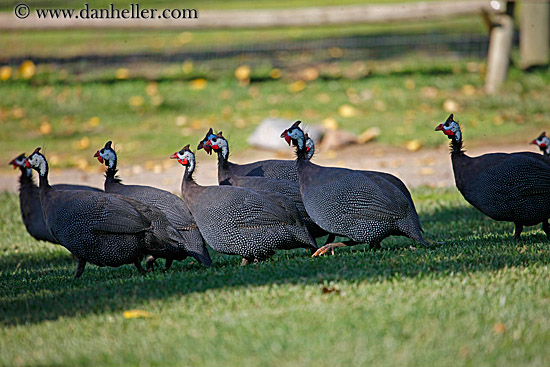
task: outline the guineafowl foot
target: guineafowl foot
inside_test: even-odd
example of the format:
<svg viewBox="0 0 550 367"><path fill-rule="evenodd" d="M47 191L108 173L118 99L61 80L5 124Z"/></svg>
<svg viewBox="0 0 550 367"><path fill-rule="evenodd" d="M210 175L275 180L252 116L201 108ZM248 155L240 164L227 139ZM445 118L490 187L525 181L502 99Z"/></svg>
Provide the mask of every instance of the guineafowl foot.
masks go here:
<svg viewBox="0 0 550 367"><path fill-rule="evenodd" d="M138 271L141 275L145 275L147 272L142 266L140 262L141 261L135 261L134 264L136 267Z"/></svg>
<svg viewBox="0 0 550 367"><path fill-rule="evenodd" d="M549 225L548 221L546 221L542 223L542 228L546 234L548 239L549 237L550 239L550 223Z"/></svg>
<svg viewBox="0 0 550 367"><path fill-rule="evenodd" d="M153 271L158 264L153 256L152 257L151 255L146 258L145 262L146 268L145 266L147 272Z"/></svg>
<svg viewBox="0 0 550 367"><path fill-rule="evenodd" d="M346 247L347 245L341 242L336 242L338 243L333 243L327 244L316 250L312 257L316 257L322 255L323 255L330 251L333 256L335 254L334 249L340 247Z"/></svg>
<svg viewBox="0 0 550 367"><path fill-rule="evenodd" d="M77 257L78 263L77 269L74 275L73 279L76 279L80 277L84 271L85 270L86 262L85 260L79 259Z"/></svg>
<svg viewBox="0 0 550 367"><path fill-rule="evenodd" d="M518 241L523 230L523 225L515 223L515 233L513 237L514 242L515 241Z"/></svg>

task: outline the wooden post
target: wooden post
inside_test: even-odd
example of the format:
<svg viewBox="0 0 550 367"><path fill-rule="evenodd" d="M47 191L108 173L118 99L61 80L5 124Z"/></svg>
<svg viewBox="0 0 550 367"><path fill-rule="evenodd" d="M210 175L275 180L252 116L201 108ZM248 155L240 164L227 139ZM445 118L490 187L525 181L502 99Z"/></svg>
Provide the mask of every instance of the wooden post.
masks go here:
<svg viewBox="0 0 550 367"><path fill-rule="evenodd" d="M485 81L485 89L488 94L492 94L498 91L499 87L506 79L508 69L510 61L513 38L514 24L513 17L514 3L507 1L505 5L505 11L495 16L490 35L490 41L488 55L486 80Z"/></svg>
<svg viewBox="0 0 550 367"><path fill-rule="evenodd" d="M539 66L548 64L550 53L550 2L543 2L539 1L535 2L527 1L523 1L521 5L520 45L521 61L522 68L527 68L535 66Z"/></svg>

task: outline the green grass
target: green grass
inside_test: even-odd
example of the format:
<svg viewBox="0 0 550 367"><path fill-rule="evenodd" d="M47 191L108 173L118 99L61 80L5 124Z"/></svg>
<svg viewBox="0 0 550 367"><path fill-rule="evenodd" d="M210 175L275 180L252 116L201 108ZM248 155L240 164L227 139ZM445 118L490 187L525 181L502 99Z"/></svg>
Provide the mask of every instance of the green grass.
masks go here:
<svg viewBox="0 0 550 367"><path fill-rule="evenodd" d="M410 239L392 238L383 241L384 250L370 251L361 246L339 250L337 255L311 259L304 251L278 252L274 260L241 268L237 257L214 255L214 266L208 269L186 262L177 264L167 273L158 272L141 277L131 265L113 269L88 266L81 279L71 280L75 265L62 247L33 241L21 223L16 194L0 193L0 210L3 214L0 230L0 365L12 366L47 365L109 365L293 366L376 365L393 366L547 366L550 362L547 350L550 339L550 255L547 239L538 227L525 232L520 243L511 242L513 225L490 220L465 203L455 189L417 189L412 192L428 238L446 242L436 248L409 250ZM141 309L152 313L152 318L124 319L122 313L130 309Z"/></svg>
<svg viewBox="0 0 550 367"><path fill-rule="evenodd" d="M488 96L483 93L484 63L446 60L412 59L374 63L317 65L320 77L304 84L305 90L291 92L293 84L300 76L300 69L283 70L283 79L273 80L267 76L270 67L252 68L252 83L247 86L240 86L231 70L220 72L197 68L191 78L182 73L155 78L157 89L152 88L146 77L136 76L127 80L117 80L104 74L98 79L80 80L78 74L61 81L59 71L40 71L29 81L18 79L0 83L0 118L2 151L6 159L39 146L46 147L46 153L58 157L50 162L55 166L96 166L92 154L108 140L112 140L119 145L125 163L139 163L146 159L164 162L173 151L188 143L196 144L210 126L223 131L230 137L233 152L246 147L246 138L263 119L269 116L303 120L308 124L321 123L328 118L335 119L340 128L359 133L370 127L378 127L382 130L378 140L381 144L404 145L411 140L418 140L426 146L436 146L448 143L443 136L432 130L449 115L444 109L450 102L451 110L462 123L466 145L522 143L529 150L527 143L548 127L547 117L550 113L550 74L545 70L526 74L513 68L501 94ZM208 77L204 89L197 90L192 79L201 75ZM341 106L353 106L353 115L342 114ZM99 117L99 124L95 126L89 120Z"/></svg>

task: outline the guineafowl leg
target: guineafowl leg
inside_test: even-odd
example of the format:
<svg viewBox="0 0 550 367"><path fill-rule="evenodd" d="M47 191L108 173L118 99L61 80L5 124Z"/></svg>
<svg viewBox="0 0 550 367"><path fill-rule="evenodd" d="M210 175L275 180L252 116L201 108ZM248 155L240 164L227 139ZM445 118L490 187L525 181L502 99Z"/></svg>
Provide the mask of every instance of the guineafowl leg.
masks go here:
<svg viewBox="0 0 550 367"><path fill-rule="evenodd" d="M331 251L331 254L334 255L334 249L340 247L344 247L348 246L347 242L354 242L352 241L347 241L344 243L345 242L340 242L327 244L316 250L316 252L311 256L314 257L319 256ZM356 245L356 242L352 243Z"/></svg>
<svg viewBox="0 0 550 367"><path fill-rule="evenodd" d="M81 276L85 269L86 263L86 261L82 259L78 259L77 257L78 261L78 264L77 269L74 275L73 279L79 278Z"/></svg>
<svg viewBox="0 0 550 367"><path fill-rule="evenodd" d="M145 263L147 271L152 271L155 269L155 265L158 265L154 256L151 255L146 258Z"/></svg>
<svg viewBox="0 0 550 367"><path fill-rule="evenodd" d="M331 243L335 240L336 235L332 234L329 234L323 246L325 246ZM310 250L312 255L313 255L319 250L315 248Z"/></svg>
<svg viewBox="0 0 550 367"><path fill-rule="evenodd" d="M549 225L548 221L544 221L542 224L542 228L546 234L549 239L550 237L550 223Z"/></svg>
<svg viewBox="0 0 550 367"><path fill-rule="evenodd" d="M167 258L165 264L165 269L163 270L167 271L171 266L173 262L173 259L171 258Z"/></svg>
<svg viewBox="0 0 550 367"><path fill-rule="evenodd" d="M523 230L523 225L516 223L515 224L515 233L513 239L514 241L518 241Z"/></svg>
<svg viewBox="0 0 550 367"><path fill-rule="evenodd" d="M145 275L147 273L145 269L142 266L139 260L136 260L134 263L134 264L136 267L138 271L141 275Z"/></svg>

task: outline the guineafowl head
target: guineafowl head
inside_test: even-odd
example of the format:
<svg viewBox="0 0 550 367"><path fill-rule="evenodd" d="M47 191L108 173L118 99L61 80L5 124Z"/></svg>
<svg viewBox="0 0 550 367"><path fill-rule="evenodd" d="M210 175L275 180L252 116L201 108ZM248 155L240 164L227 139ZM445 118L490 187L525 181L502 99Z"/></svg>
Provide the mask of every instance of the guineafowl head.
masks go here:
<svg viewBox="0 0 550 367"><path fill-rule="evenodd" d="M94 157L96 157L100 163L105 163L106 166L112 169L116 168L117 162L117 157L116 153L112 147L112 142L108 141L102 149L97 151L94 155Z"/></svg>
<svg viewBox="0 0 550 367"><path fill-rule="evenodd" d="M201 141L200 141L197 147L197 150L204 149L209 154L211 154L211 146L205 146L206 143L212 138L216 136L213 132L213 130L211 127L205 136L205 138Z"/></svg>
<svg viewBox="0 0 550 367"><path fill-rule="evenodd" d="M187 167L188 171L192 172L194 170L195 162L195 155L190 149L188 144L179 151L174 153L170 156L170 159L175 159L182 165Z"/></svg>
<svg viewBox="0 0 550 367"><path fill-rule="evenodd" d="M291 144L297 147L299 151L306 149L305 148L305 136L303 130L299 127L300 121L296 121L291 127L287 129L282 133L280 137L285 139L285 140L290 146Z"/></svg>
<svg viewBox="0 0 550 367"><path fill-rule="evenodd" d="M435 129L435 131L443 131L444 134L448 136L449 139L453 139L457 141L461 141L462 139L461 134L461 130L459 125L458 122L454 121L454 118L452 113L443 124L439 124Z"/></svg>
<svg viewBox="0 0 550 367"><path fill-rule="evenodd" d="M224 159L228 159L229 149L227 140L223 136L223 134L220 130L216 135L212 135L210 139L204 143L204 149L209 151L213 150L217 153L221 154Z"/></svg>
<svg viewBox="0 0 550 367"><path fill-rule="evenodd" d="M538 146L541 151L547 156L550 156L550 139L546 136L545 132L542 132L537 138L533 140L530 144L534 144Z"/></svg>
<svg viewBox="0 0 550 367"><path fill-rule="evenodd" d="M24 164L26 168L32 168L36 170L41 176L47 175L48 171L48 164L45 157L39 152L41 148L39 147L34 150L34 152L25 160Z"/></svg>
<svg viewBox="0 0 550 367"><path fill-rule="evenodd" d="M32 168L26 168L25 165L26 156L24 152L18 156L10 161L9 164L13 166L13 169L21 168L20 169L22 173L26 174L26 176L31 176L32 172Z"/></svg>

